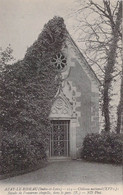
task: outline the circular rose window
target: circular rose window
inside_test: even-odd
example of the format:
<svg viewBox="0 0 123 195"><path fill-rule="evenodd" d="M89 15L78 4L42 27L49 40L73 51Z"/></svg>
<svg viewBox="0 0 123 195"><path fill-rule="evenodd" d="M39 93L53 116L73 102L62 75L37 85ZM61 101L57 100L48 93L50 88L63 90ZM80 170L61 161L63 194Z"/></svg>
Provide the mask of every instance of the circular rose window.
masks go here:
<svg viewBox="0 0 123 195"><path fill-rule="evenodd" d="M53 56L52 62L55 67L59 70L63 70L67 64L66 58L65 58L63 54L60 53L58 54L54 57Z"/></svg>

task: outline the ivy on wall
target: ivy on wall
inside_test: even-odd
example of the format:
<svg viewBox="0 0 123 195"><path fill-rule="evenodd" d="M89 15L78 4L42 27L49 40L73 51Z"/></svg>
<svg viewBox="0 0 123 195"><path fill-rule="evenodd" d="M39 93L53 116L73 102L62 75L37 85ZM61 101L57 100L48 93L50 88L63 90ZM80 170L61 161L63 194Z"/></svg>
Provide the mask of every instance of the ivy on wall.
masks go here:
<svg viewBox="0 0 123 195"><path fill-rule="evenodd" d="M32 46L28 48L26 53L24 59L12 65L7 66L5 71L0 75L0 92L1 96L0 100L1 108L1 129L3 137L10 133L15 137L18 131L22 136L28 135L28 139L35 139L39 143L43 143L45 148L45 141L50 131L50 125L48 117L49 117L53 99L58 89L60 83L59 74L51 62L53 56L60 52L65 42L66 36L66 29L63 18L58 17L53 17L44 27L42 32ZM0 143L3 144L5 149L5 143ZM9 139L8 143L12 141Z"/></svg>

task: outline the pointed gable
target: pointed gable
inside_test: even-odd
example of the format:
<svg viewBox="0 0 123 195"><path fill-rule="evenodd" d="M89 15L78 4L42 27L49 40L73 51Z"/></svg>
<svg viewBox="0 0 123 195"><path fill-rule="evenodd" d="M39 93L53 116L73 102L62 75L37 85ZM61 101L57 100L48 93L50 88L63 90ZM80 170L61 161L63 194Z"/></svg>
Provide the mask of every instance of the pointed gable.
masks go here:
<svg viewBox="0 0 123 195"><path fill-rule="evenodd" d="M71 55L73 58L77 58L76 59L82 67L85 72L91 81L92 82L96 83L99 87L101 84L97 76L94 71L88 63L81 51L80 51L78 47L70 35L68 31L67 32L67 36L66 43L68 47L68 49L71 53Z"/></svg>
<svg viewBox="0 0 123 195"><path fill-rule="evenodd" d="M69 101L66 97L62 91L61 89L60 91L56 97L54 102L52 106L51 112L49 117L51 118L54 117L58 117L56 118L61 117L59 118L64 117L71 117L72 113L72 106Z"/></svg>

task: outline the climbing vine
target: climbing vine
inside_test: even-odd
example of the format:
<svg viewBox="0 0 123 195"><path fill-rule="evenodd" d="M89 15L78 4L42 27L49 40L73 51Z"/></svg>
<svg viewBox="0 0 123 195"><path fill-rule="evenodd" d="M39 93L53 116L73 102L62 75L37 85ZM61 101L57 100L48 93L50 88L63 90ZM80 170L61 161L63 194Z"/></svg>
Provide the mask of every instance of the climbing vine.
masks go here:
<svg viewBox="0 0 123 195"><path fill-rule="evenodd" d="M23 141L23 136L27 136L26 139L33 140L33 144L37 147L42 142L45 148L45 140L47 140L50 130L49 116L52 104L52 101L58 89L60 82L58 72L51 62L54 55L58 54L61 50L65 42L66 36L66 29L63 18L58 17L54 17L45 25L43 30L36 41L34 42L32 46L28 48L26 53L24 59L12 65L7 66L6 70L3 73L0 78L1 108L2 123L1 121L2 129L2 135L3 137L9 134L15 136L19 133ZM1 144L4 145L4 149L7 153L5 142ZM9 140L9 137L7 145L11 143L13 139ZM10 149L9 153L15 153ZM3 157L5 160L5 155L9 155L6 153ZM39 154L35 154L40 156L40 151Z"/></svg>

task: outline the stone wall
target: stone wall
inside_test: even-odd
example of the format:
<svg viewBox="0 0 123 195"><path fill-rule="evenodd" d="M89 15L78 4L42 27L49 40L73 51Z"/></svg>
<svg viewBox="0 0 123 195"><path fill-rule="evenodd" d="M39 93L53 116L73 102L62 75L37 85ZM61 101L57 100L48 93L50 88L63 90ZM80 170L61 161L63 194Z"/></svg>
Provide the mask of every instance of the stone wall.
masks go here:
<svg viewBox="0 0 123 195"><path fill-rule="evenodd" d="M70 123L70 156L73 158L79 158L82 146L82 143L85 136L89 133L99 132L99 93L98 82L96 79L95 75L89 66L86 61L72 44L69 41L68 45L67 49L66 49L62 51L65 56L67 60L67 65L66 70L62 72L62 80L63 78L62 89L63 95L61 96L64 101L65 103L66 101L66 107L68 107L71 111L66 113L73 113L71 115L69 114L65 116L64 114L64 117L69 117ZM56 113L56 116L54 114L52 115L56 117L57 117L58 113ZM68 99L68 104L67 102ZM60 116L63 117L62 115ZM66 120L65 118L63 119Z"/></svg>
<svg viewBox="0 0 123 195"><path fill-rule="evenodd" d="M72 87L75 91L76 103L77 104L76 109L78 123L76 127L76 141L77 153L77 157L81 156L80 155L80 151L82 147L82 142L87 133L90 133L91 131L91 81L83 70L81 65L79 64L75 58L73 58L71 62L75 64L74 65L71 69L71 71L68 80L72 85Z"/></svg>

